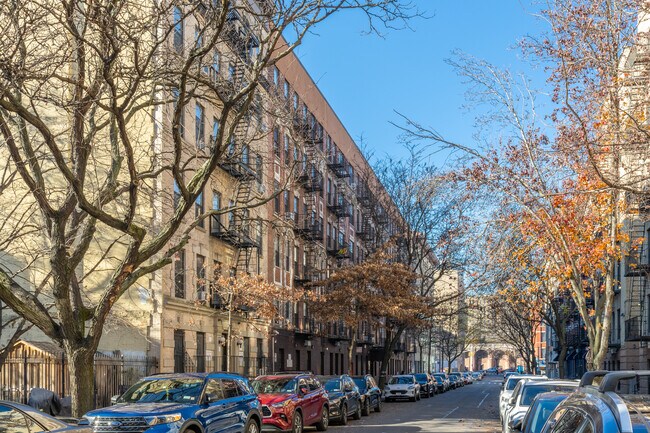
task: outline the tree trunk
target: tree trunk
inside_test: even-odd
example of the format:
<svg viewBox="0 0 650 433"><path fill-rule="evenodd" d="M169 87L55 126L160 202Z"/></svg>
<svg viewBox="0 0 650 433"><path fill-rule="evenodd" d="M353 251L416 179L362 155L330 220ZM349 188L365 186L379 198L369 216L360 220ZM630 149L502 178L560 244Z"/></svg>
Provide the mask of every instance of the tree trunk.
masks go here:
<svg viewBox="0 0 650 433"><path fill-rule="evenodd" d="M404 327L400 326L392 337L390 337L390 333L387 331L387 337L384 349L385 349L380 366L379 388L383 389L386 382L387 376L387 371L388 365L392 356L393 349L396 343L399 339L404 331Z"/></svg>
<svg viewBox="0 0 650 433"><path fill-rule="evenodd" d="M356 338L357 328L351 328L351 339L348 350L348 373L346 374L353 375L358 373L354 369L354 363L353 359L356 346Z"/></svg>
<svg viewBox="0 0 650 433"><path fill-rule="evenodd" d="M94 386L94 358L95 350L86 347L72 346L66 343L65 348L70 377L69 387L72 407L72 416L79 418L89 411L93 409L95 405L94 398L95 393Z"/></svg>

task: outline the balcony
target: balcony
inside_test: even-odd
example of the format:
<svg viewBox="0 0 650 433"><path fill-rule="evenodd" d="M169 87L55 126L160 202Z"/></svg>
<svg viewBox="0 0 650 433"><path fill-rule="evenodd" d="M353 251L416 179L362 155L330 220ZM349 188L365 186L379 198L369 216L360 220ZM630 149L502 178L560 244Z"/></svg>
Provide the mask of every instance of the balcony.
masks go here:
<svg viewBox="0 0 650 433"><path fill-rule="evenodd" d="M633 317L625 321L625 341L650 341L650 332L648 332L648 324L640 317Z"/></svg>
<svg viewBox="0 0 650 433"><path fill-rule="evenodd" d="M313 335L315 332L316 326L314 318L304 317L300 317L296 312L294 315L294 330L295 334L309 335Z"/></svg>
<svg viewBox="0 0 650 433"><path fill-rule="evenodd" d="M327 243L327 254L337 259L346 259L351 257L351 253L349 249L349 244L345 242L340 242L333 239L328 236Z"/></svg>
<svg viewBox="0 0 650 433"><path fill-rule="evenodd" d="M342 153L338 153L335 155L329 155L327 165L329 169L333 171L336 176L340 178L350 177L350 173L349 164L345 159Z"/></svg>
<svg viewBox="0 0 650 433"><path fill-rule="evenodd" d="M369 188L365 182L359 182L356 189L356 197L358 202L363 206L367 208L372 206L374 198Z"/></svg>
<svg viewBox="0 0 650 433"><path fill-rule="evenodd" d="M210 231L210 235L238 248L254 248L258 247L257 242L250 237L249 230L249 225L244 223L240 224L236 223L237 218L233 218L226 227L221 221L220 215L212 215L211 218Z"/></svg>
<svg viewBox="0 0 650 433"><path fill-rule="evenodd" d="M363 334L357 338L357 344L373 345L375 341L375 339L374 335L368 334Z"/></svg>
<svg viewBox="0 0 650 433"><path fill-rule="evenodd" d="M259 40L252 32L248 25L241 20L241 16L238 11L233 9L234 10L229 11L227 17L227 22L223 30L224 40L236 54L240 56L245 61L250 62L249 49L259 47Z"/></svg>
<svg viewBox="0 0 650 433"><path fill-rule="evenodd" d="M327 333L327 338L331 341L335 342L340 341L350 341L349 330L341 323L335 323L328 326Z"/></svg>
<svg viewBox="0 0 650 433"><path fill-rule="evenodd" d="M298 182L306 191L311 192L315 192L322 191L324 183L323 176L316 168L315 164L309 164L301 173L298 177Z"/></svg>
<svg viewBox="0 0 650 433"><path fill-rule="evenodd" d="M225 153L219 162L219 166L225 171L235 178L242 180L251 180L257 178L257 173L251 163L251 161L256 161L258 155L254 153L250 152L242 154L237 154L233 152Z"/></svg>
<svg viewBox="0 0 650 433"><path fill-rule="evenodd" d="M299 137L305 142L309 144L321 144L323 141L323 137L322 130L319 131L320 128L318 128L307 119L296 113L293 119L293 128Z"/></svg>
<svg viewBox="0 0 650 433"><path fill-rule="evenodd" d="M306 240L313 241L322 241L323 235L323 222L322 218L309 216L305 217L299 215L297 219L296 225L294 227L294 232L301 237Z"/></svg>
<svg viewBox="0 0 650 433"><path fill-rule="evenodd" d="M360 239L367 242L374 241L376 235L376 231L374 227L366 220L364 220L359 231L356 232L356 236Z"/></svg>
<svg viewBox="0 0 650 433"><path fill-rule="evenodd" d="M406 350L406 344L403 342L396 342L393 348L393 352L395 353L399 353L407 351Z"/></svg>
<svg viewBox="0 0 650 433"><path fill-rule="evenodd" d="M340 193L335 196L331 193L327 195L327 207L329 210L331 212L339 218L351 217L351 209L350 202Z"/></svg>

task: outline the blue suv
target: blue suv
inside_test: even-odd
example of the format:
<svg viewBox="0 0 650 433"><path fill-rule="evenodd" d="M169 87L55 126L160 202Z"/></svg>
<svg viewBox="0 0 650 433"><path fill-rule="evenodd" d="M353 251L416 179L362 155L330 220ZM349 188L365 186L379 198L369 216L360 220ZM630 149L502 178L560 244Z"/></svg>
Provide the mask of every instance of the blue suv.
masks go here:
<svg viewBox="0 0 650 433"><path fill-rule="evenodd" d="M88 412L80 422L80 425L89 425L95 433L142 433L259 433L262 419L259 400L246 379L238 375L226 373L185 373L181 374L161 374L145 378L134 385L118 398L114 406Z"/></svg>

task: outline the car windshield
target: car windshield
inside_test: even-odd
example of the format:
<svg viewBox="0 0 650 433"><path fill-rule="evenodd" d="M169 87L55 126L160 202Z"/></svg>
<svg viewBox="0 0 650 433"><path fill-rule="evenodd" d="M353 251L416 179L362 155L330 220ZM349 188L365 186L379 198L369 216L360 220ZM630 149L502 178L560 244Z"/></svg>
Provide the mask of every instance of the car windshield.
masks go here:
<svg viewBox="0 0 650 433"><path fill-rule="evenodd" d="M514 390L514 389L519 382L520 380L521 382L522 378L514 377L513 378L509 378L507 382L506 381L506 385L505 389L508 390Z"/></svg>
<svg viewBox="0 0 650 433"><path fill-rule="evenodd" d="M546 421L549 417L553 411L559 404L561 400L542 400L537 403L536 407L533 408L533 412L531 412L530 430L528 430L532 433L540 433Z"/></svg>
<svg viewBox="0 0 650 433"><path fill-rule="evenodd" d="M435 379L437 383L442 383L442 379L438 376L434 376Z"/></svg>
<svg viewBox="0 0 650 433"><path fill-rule="evenodd" d="M363 391L366 389L366 382L364 378L353 378L354 383L355 383L360 390Z"/></svg>
<svg viewBox="0 0 650 433"><path fill-rule="evenodd" d="M550 384L538 384L540 385L529 386L524 388L522 392L521 403L522 406L529 406L532 402L535 396L543 392L560 391L573 391L576 387L566 385Z"/></svg>
<svg viewBox="0 0 650 433"><path fill-rule="evenodd" d="M411 384L414 382L413 381L412 377L408 376L399 376L397 377L393 377L389 380L389 384Z"/></svg>
<svg viewBox="0 0 650 433"><path fill-rule="evenodd" d="M326 382L324 386L325 390L329 392L334 392L341 391L341 381L338 379L331 379Z"/></svg>
<svg viewBox="0 0 650 433"><path fill-rule="evenodd" d="M120 397L119 402L124 403L174 402L191 404L196 403L201 393L204 381L199 378L161 378L157 379L148 379L135 384Z"/></svg>
<svg viewBox="0 0 650 433"><path fill-rule="evenodd" d="M294 393L296 388L296 380L293 378L263 378L254 380L251 384L257 394L285 394Z"/></svg>
<svg viewBox="0 0 650 433"><path fill-rule="evenodd" d="M425 382L427 381L427 377L426 374L416 374L415 377L419 382Z"/></svg>

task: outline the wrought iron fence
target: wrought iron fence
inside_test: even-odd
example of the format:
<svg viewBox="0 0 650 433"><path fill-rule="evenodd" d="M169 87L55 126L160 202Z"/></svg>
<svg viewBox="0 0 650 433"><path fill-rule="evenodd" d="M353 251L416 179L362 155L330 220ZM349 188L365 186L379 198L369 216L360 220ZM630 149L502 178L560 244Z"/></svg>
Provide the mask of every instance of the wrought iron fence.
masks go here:
<svg viewBox="0 0 650 433"><path fill-rule="evenodd" d="M60 396L65 397L69 395L69 384L70 380L68 364L64 356L25 356L19 357L9 357L0 368L0 399L26 403L28 398L29 392L32 388L43 388L51 390ZM121 394L138 380L146 376L156 373L158 369L157 359L152 357L129 357L118 355L108 355L97 353L94 359L95 390L94 403L95 407L104 407L110 405L110 400L113 395Z"/></svg>

